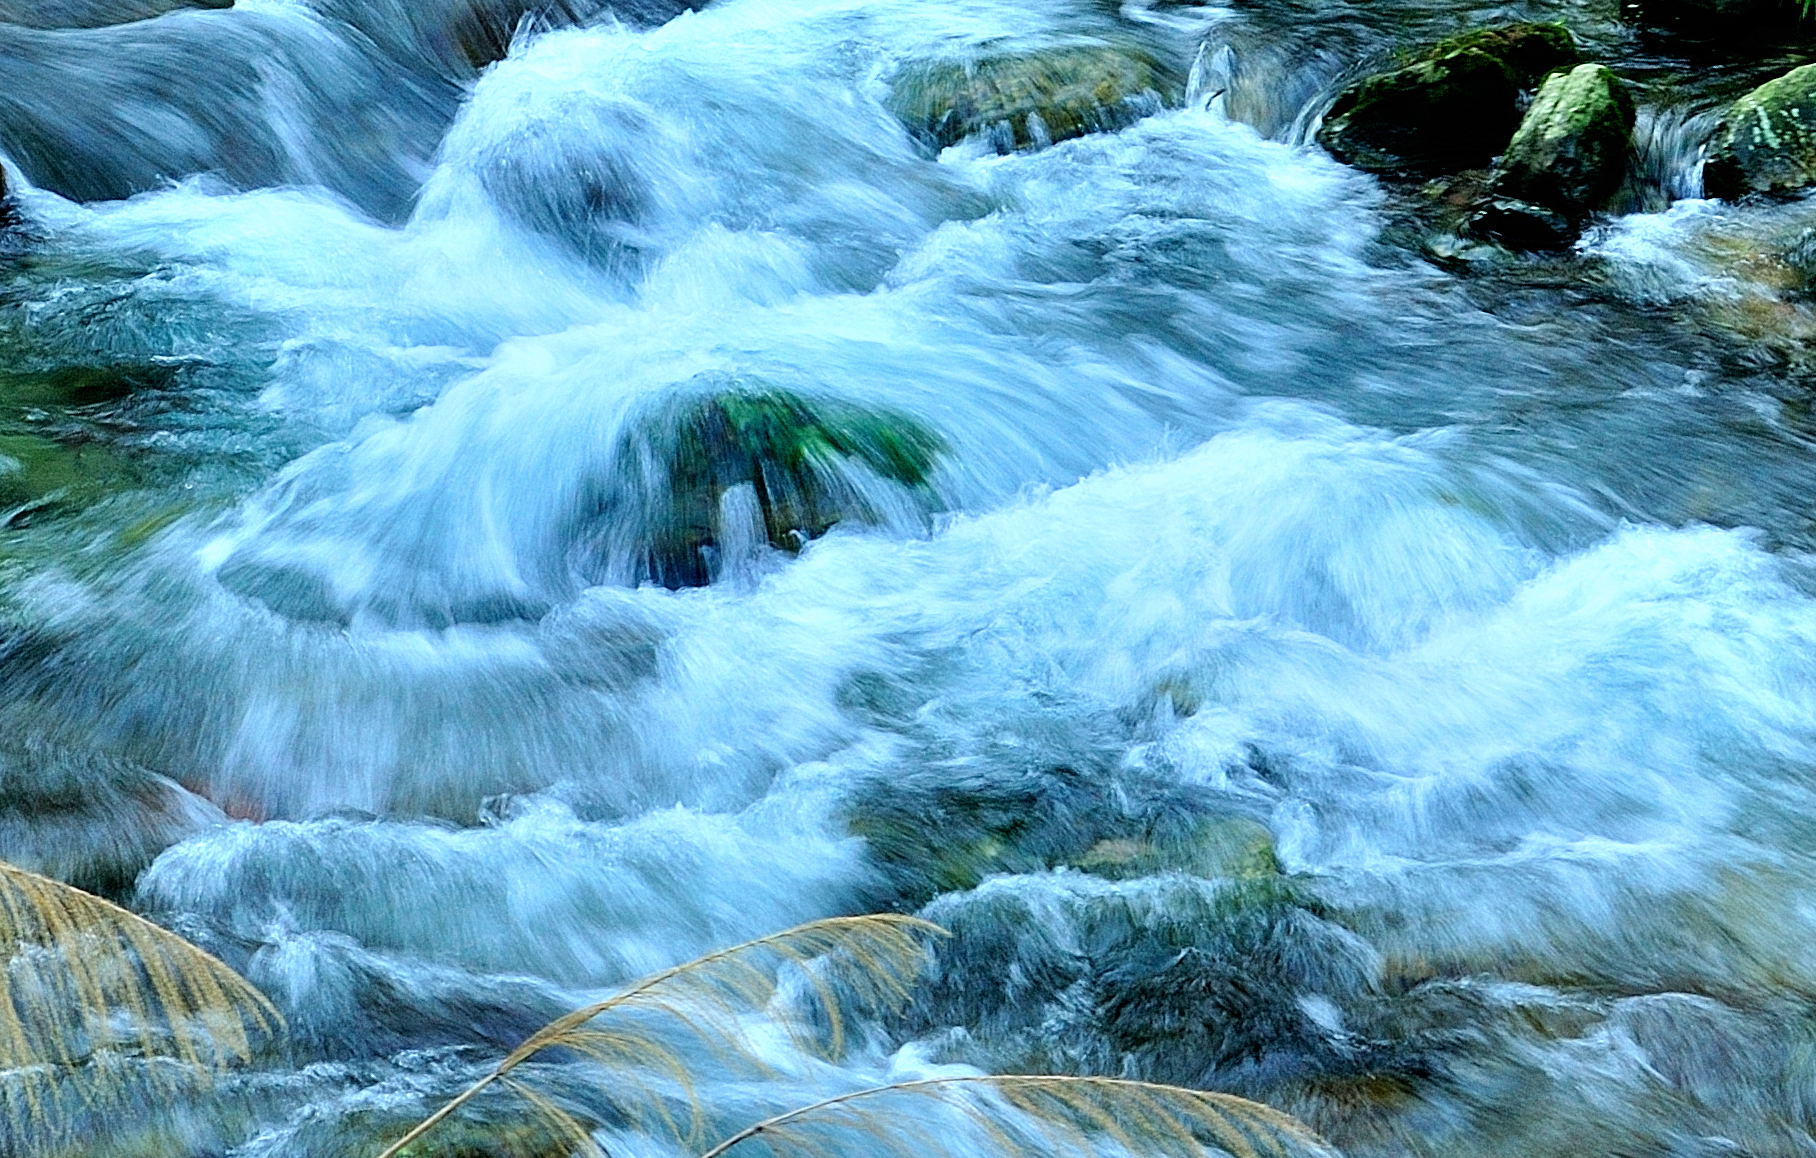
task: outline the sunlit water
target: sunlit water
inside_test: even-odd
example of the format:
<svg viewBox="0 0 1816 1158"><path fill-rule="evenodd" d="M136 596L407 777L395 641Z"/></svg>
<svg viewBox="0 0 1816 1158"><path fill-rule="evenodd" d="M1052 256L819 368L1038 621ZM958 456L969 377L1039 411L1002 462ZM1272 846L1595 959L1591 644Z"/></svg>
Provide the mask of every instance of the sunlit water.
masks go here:
<svg viewBox="0 0 1816 1158"><path fill-rule="evenodd" d="M1327 27L1218 9L940 0L742 0L525 37L477 80L438 8L248 0L99 31L0 29L0 113L25 226L0 304L0 461L19 481L5 539L0 856L112 891L218 952L274 997L293 1025L287 1048L207 1101L120 1126L147 1154L362 1154L361 1114L419 1115L552 1015L635 975L815 917L904 908L952 927L923 999L834 1065L776 1046L764 1081L702 1069L705 1095L730 1125L840 1090L962 1066L1127 1075L1236 1091L1300 1113L1353 1154L1805 1154L1815 1117L1816 602L1808 594L1812 453L1784 347L1716 337L1700 310L1731 310L1798 333L1804 307L1766 283L1736 281L1732 253L1816 224L1798 205L1744 215L1701 201L1600 228L1576 262L1463 281L1390 244L1390 194L1300 142L1327 87L1394 31L1383 16L1326 13ZM652 515L632 437L705 382L750 381L915 415L946 441L929 504L884 497L876 526L836 528L795 559L750 539L725 545L710 586L670 591L638 570ZM1017 45L1135 36L1197 77L1190 101L1123 130L1007 157L968 144L929 156L884 107L897 65L999 37ZM1692 107L1647 108L1654 192L1694 193ZM602 1133L618 1154L675 1152L623 1122ZM1178 833L1194 850L1163 864L1116 856ZM56 97L24 82L82 69Z"/></svg>

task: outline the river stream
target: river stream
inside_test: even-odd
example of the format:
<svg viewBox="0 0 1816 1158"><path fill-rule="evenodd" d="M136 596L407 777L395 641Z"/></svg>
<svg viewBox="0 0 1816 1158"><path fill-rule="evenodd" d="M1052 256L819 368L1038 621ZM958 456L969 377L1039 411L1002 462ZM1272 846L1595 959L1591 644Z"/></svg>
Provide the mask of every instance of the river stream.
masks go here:
<svg viewBox="0 0 1816 1158"><path fill-rule="evenodd" d="M429 1110L554 1014L694 955L826 915L915 911L952 929L917 1000L827 1061L771 1041L764 1076L703 1057L700 1092L725 1125L874 1083L967 1071L1097 1073L1229 1090L1296 1113L1353 1156L1807 1155L1816 1116L1816 637L1808 305L1736 275L1732 254L1816 225L1816 206L1696 201L1693 135L1741 64L1642 100L1650 183L1567 257L1462 273L1402 242L1405 197L1305 144L1320 99L1383 45L1474 17L1562 17L1641 76L1676 60L1594 4L1116 6L1087 0L723 0L682 15L651 5L524 24L506 58L477 71L452 34L458 5L241 0L233 6L3 1L0 136L21 219L0 272L0 857L108 893L217 953L276 1000L291 1025L282 1047L212 1091L108 1122L91 1154L339 1158ZM698 583L664 582L648 551L666 516L649 458L690 398L753 387L907 416L939 442L933 473L912 491L856 464L834 481L867 511L792 554L767 543L748 489L727 491ZM973 140L934 153L889 111L890 75L955 46L1138 42L1192 79L1184 100L1121 129L1003 156ZM685 1154L657 1131L597 1112L613 1155ZM551 1079L584 1112L586 1067L552 1060Z"/></svg>

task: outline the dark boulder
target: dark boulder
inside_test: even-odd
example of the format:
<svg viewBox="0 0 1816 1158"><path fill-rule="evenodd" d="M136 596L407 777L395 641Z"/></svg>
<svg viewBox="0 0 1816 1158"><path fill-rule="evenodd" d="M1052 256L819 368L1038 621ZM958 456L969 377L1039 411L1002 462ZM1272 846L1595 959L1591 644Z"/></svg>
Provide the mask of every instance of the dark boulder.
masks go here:
<svg viewBox="0 0 1816 1158"><path fill-rule="evenodd" d="M435 18L422 24L426 40L440 49L450 48L475 69L503 60L525 19L531 20L533 28L556 28L574 26L609 17L635 27L653 27L695 6L685 0L451 0L418 0L406 10L412 21L427 13ZM346 8L348 22L358 26L363 23L356 6Z"/></svg>
<svg viewBox="0 0 1816 1158"><path fill-rule="evenodd" d="M1787 43L1807 25L1802 0L1626 0L1623 19L1647 31L1663 33L1681 41L1714 47L1758 51L1763 42Z"/></svg>
<svg viewBox="0 0 1816 1158"><path fill-rule="evenodd" d="M1552 69L1576 63L1579 57L1569 30L1555 24L1517 24L1462 35L1405 53L1398 68L1361 79L1343 90L1325 117L1317 139L1339 160L1373 172L1410 176L1430 176L1485 165L1503 150L1520 121L1519 96Z"/></svg>

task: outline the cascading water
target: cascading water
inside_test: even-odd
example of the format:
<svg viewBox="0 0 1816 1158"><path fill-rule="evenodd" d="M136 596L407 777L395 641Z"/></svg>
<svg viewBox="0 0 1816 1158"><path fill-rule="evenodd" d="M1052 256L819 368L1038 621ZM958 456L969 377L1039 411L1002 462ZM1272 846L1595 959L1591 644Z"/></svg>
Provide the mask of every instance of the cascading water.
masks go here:
<svg viewBox="0 0 1816 1158"><path fill-rule="evenodd" d="M1800 203L1741 218L1700 200L1617 219L1586 238L1574 276L1543 265L1462 280L1394 247L1395 206L1378 184L1302 144L1333 83L1402 27L1439 27L1467 6L1313 10L970 0L724 0L702 7L569 5L528 18L508 4L0 2L0 134L18 211L1 298L0 858L111 893L219 954L275 999L292 1025L282 1048L211 1095L114 1122L94 1153L266 1156L368 1154L546 1020L636 975L815 917L901 909L950 927L920 1000L830 1063L772 1042L763 1079L701 1061L701 1094L733 1124L851 1088L962 1068L1123 1075L1232 1091L1296 1112L1353 1155L1806 1153L1815 1123L1816 641L1808 420L1778 347L1734 345L1697 321L1707 308L1802 318L1797 301L1723 280L1723 253L1816 224ZM960 51L1133 44L1185 80L1178 102L1110 130L1004 156L973 139L936 153L891 111L899 70ZM1700 100L1646 112L1653 184L1682 197ZM786 474L696 446L751 429L812 432L820 456ZM681 1152L601 1109L600 1134L619 1155Z"/></svg>

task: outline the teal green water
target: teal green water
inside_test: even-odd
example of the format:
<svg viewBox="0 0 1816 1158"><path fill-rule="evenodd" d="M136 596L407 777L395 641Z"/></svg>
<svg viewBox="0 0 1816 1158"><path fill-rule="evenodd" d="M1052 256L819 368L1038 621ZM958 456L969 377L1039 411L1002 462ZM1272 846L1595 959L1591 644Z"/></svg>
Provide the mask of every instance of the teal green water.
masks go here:
<svg viewBox="0 0 1816 1158"><path fill-rule="evenodd" d="M1691 201L1697 125L1759 62L1686 67L1683 44L1642 41L1596 6L1528 5L1504 15L1563 17L1633 77L1695 76L1641 90L1645 211L1598 223L1574 255L1458 274L1407 244L1410 200L1301 143L1336 80L1397 38L1447 31L1467 8L1029 5L1009 0L726 0L694 14L526 33L481 76L439 13L251 0L95 31L0 30L0 120L25 224L0 277L0 856L108 891L217 952L272 995L292 1023L287 1043L209 1097L109 1116L95 1154L348 1155L462 1086L542 1021L633 976L821 915L917 911L952 928L918 1002L827 1063L770 1041L766 1077L700 1057L699 1089L723 1124L881 1081L976 1070L1113 1074L1232 1091L1299 1113L1351 1155L1789 1155L1807 1150L1813 1120L1816 698L1807 346L1816 319L1783 259L1816 208ZM1006 156L969 141L934 155L889 113L888 81L902 65L984 45L1022 51L1077 42L1135 44L1191 79L1182 102L1119 129ZM612 1076L554 1057L545 1076L619 1155L682 1153L590 1092ZM98 79L52 99L17 80L80 58ZM134 108L129 145L84 129Z"/></svg>

